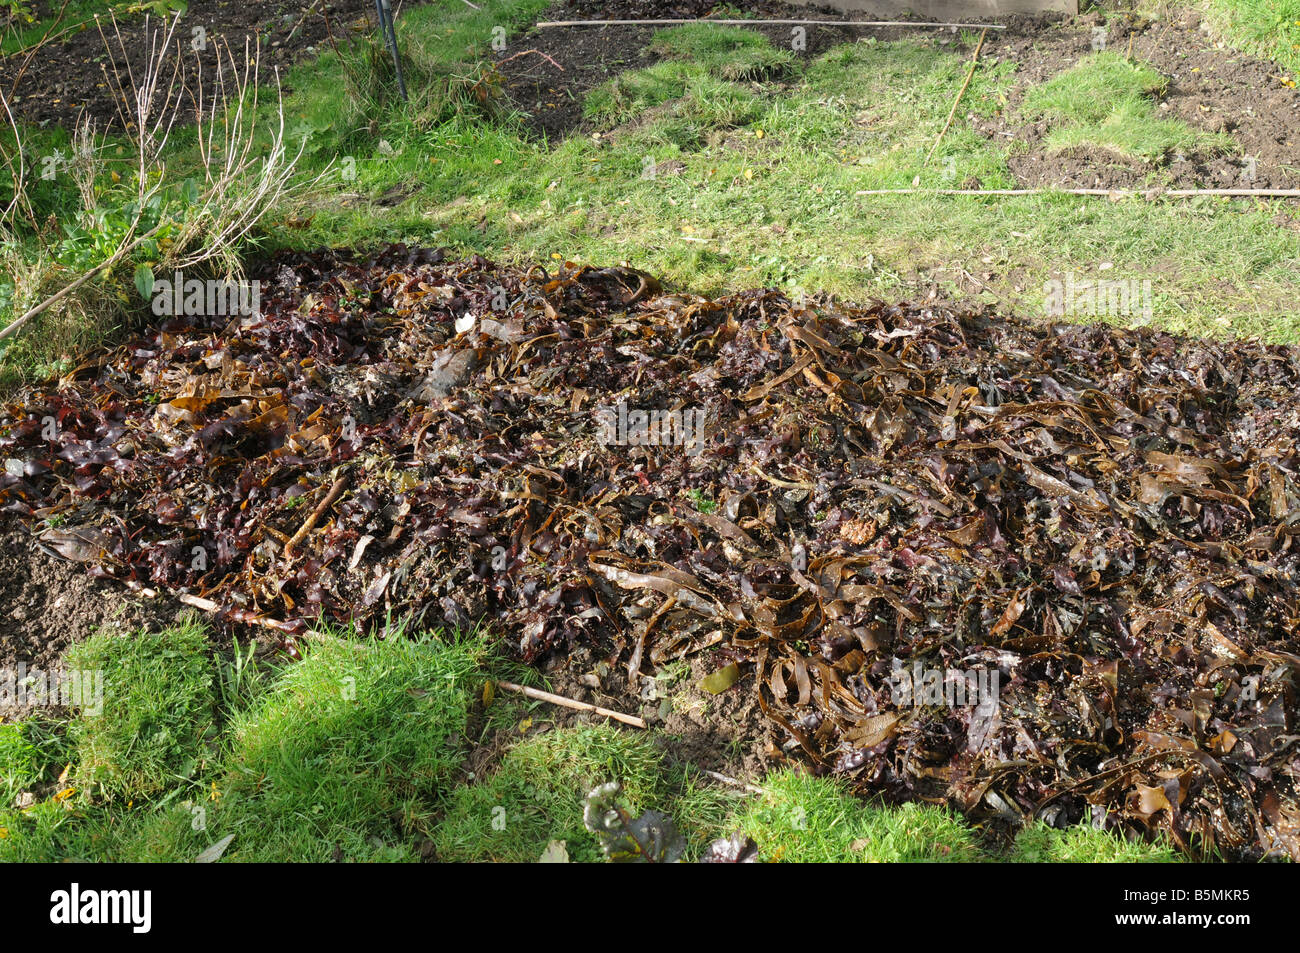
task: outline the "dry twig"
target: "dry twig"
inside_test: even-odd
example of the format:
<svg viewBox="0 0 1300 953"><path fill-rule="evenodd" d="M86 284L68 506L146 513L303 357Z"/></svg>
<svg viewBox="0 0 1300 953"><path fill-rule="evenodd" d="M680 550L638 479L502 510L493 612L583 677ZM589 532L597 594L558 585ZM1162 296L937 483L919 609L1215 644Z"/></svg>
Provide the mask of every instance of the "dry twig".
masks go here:
<svg viewBox="0 0 1300 953"><path fill-rule="evenodd" d="M527 697L576 710L587 711L622 722L629 725L643 729L647 727L644 720L636 716L629 715L541 690L504 681L498 681L495 685L505 690L523 695Z"/></svg>
<svg viewBox="0 0 1300 953"><path fill-rule="evenodd" d="M946 120L925 158L923 165L928 165L930 159L942 140L950 126L960 103L973 77L988 30L985 28L981 35L971 60L971 64L964 81L954 100Z"/></svg>

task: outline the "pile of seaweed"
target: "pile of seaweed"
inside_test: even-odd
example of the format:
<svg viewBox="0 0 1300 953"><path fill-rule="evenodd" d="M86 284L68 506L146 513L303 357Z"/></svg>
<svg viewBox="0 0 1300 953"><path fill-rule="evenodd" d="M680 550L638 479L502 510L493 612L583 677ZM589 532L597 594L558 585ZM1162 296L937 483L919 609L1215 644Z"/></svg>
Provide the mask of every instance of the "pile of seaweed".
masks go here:
<svg viewBox="0 0 1300 953"><path fill-rule="evenodd" d="M374 625L409 613L425 626L491 624L525 661L597 656L600 677L638 692L643 677L675 659L699 653L757 699L790 756L889 797L944 800L989 823L1107 817L1109 824L1164 830L1189 849L1300 858L1297 724L1300 351L1250 342L1200 341L1105 326L1042 326L940 303L845 305L758 289L714 299L664 291L652 277L628 268L512 268L396 246L368 259L333 253L283 255L263 269L260 314L167 319L136 341L94 358L7 407L0 425L0 505L43 530L42 544L106 577L211 599L229 618L270 622L292 639L320 618ZM946 689L996 685L992 709Z"/></svg>

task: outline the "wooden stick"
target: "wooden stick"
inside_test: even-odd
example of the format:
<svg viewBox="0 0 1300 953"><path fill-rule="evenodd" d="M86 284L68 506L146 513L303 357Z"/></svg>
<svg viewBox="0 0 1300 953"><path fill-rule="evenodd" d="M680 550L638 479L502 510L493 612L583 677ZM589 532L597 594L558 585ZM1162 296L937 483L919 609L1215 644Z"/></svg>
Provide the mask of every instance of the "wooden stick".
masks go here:
<svg viewBox="0 0 1300 953"><path fill-rule="evenodd" d="M930 159L942 140L950 126L960 103L972 80L987 33L986 27L980 37L971 60L970 67L963 83L953 103L944 125L935 140L925 158L923 166L928 165Z"/></svg>
<svg viewBox="0 0 1300 953"><path fill-rule="evenodd" d="M531 698L576 710L589 711L644 730L647 726L643 719L587 703L578 701L537 689L504 681L499 681L495 684L500 688Z"/></svg>
<svg viewBox="0 0 1300 953"><path fill-rule="evenodd" d="M294 632L292 627L276 619L248 614L240 616L232 620L256 625L292 635L300 635L316 639L327 638L324 634L312 629L306 629L301 632ZM215 616L223 616L223 611L220 605L214 601L187 593L168 593L169 596L186 605ZM142 597L151 599L158 598L160 594L158 590L144 586L134 581L127 581L127 587Z"/></svg>
<svg viewBox="0 0 1300 953"><path fill-rule="evenodd" d="M808 25L846 27L952 28L1005 30L1005 24L936 23L915 21L856 21L808 19L719 19L705 18L685 19L668 18L664 19L631 19L544 21L536 24L537 29L619 25L644 26L684 25L697 23L750 26L771 25Z"/></svg>
<svg viewBox="0 0 1300 953"><path fill-rule="evenodd" d="M1161 196L1178 198L1199 197L1255 197L1300 198L1300 189L1250 189L1228 188L1206 189L1154 189L1052 188L1001 189L946 189L901 188L893 189L859 190L853 194L860 196L885 195L914 195L918 194L984 196L1023 196L1052 194L1126 197L1139 196L1153 199Z"/></svg>
<svg viewBox="0 0 1300 953"><path fill-rule="evenodd" d="M321 0L313 0L313 2L298 20L296 24L286 38L285 43L293 39L307 19L319 4Z"/></svg>
<svg viewBox="0 0 1300 953"><path fill-rule="evenodd" d="M130 243L121 247L110 257L25 313L0 331L0 341L16 332L31 319L44 311L81 286L104 270L114 265L125 256L148 240L161 229L162 223Z"/></svg>
<svg viewBox="0 0 1300 953"><path fill-rule="evenodd" d="M718 782L742 789L750 793L763 795L767 793L766 789L728 776L715 771L700 768L701 773Z"/></svg>
<svg viewBox="0 0 1300 953"><path fill-rule="evenodd" d="M515 54L502 60L494 65L499 66L523 56L533 54L537 55L549 62L561 72L565 71L563 67L550 56L536 49L530 49Z"/></svg>
<svg viewBox="0 0 1300 953"><path fill-rule="evenodd" d="M345 471L334 482L325 498L320 502L297 532L291 537L284 547L283 552L286 559L292 559L294 549L311 530L316 523L341 495L347 485L349 477L349 471Z"/></svg>

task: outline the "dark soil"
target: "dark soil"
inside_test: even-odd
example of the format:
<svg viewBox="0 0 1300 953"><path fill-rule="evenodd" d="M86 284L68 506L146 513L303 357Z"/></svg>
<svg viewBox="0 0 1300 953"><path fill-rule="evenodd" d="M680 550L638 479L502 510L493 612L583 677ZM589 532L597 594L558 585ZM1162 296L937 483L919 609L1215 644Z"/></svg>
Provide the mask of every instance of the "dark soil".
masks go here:
<svg viewBox="0 0 1300 953"><path fill-rule="evenodd" d="M359 32L374 31L374 5L368 0L335 0L319 5L308 0L259 0L254 4L233 0L191 0L174 33L173 46L181 46L186 64L193 64L196 55L190 46L194 29L202 27L209 42L201 56L205 70L215 68L218 43L224 43L241 59L246 39L261 44L261 72L270 80L274 71L328 47L331 32L336 43ZM49 42L33 55L22 51L0 60L0 85L11 97L22 119L73 128L82 116L93 119L101 129L119 121L103 71L111 66L108 46L93 22ZM120 21L128 59L137 66L144 60L144 18ZM61 3L43 1L35 5L42 20L56 17ZM126 61L118 51L113 58L120 68ZM107 22L103 32L118 46ZM159 22L151 17L150 26L155 29Z"/></svg>
<svg viewBox="0 0 1300 953"><path fill-rule="evenodd" d="M24 663L29 670L52 672L60 669L62 656L68 648L101 629L124 633L142 628L159 629L174 623L181 605L165 595L152 599L137 598L118 583L92 578L83 567L43 552L35 543L28 531L7 520L0 524L0 656L0 672ZM2 710L0 715L14 715L14 710Z"/></svg>
<svg viewBox="0 0 1300 953"><path fill-rule="evenodd" d="M981 57L1015 61L1017 68L1007 110L996 118L976 121L981 132L1005 145L1019 139L1029 150L1010 159L1011 170L1023 186L1124 188L1145 186L1290 188L1300 186L1296 146L1300 139L1300 91L1281 85L1277 66L1217 45L1201 28L1199 14L1188 10L1170 22L1115 20L1108 29L1107 48L1127 52L1132 38L1132 56L1153 66L1172 81L1158 108L1162 116L1182 119L1196 128L1230 133L1241 146L1241 155L1176 155L1153 167L1099 150L1050 156L1042 146L1047 130L1042 124L1021 123L1015 117L1027 87L1044 82L1092 52L1093 29L1106 23L1098 13L1070 19L1054 15L1002 18L1006 31L990 31ZM531 131L552 140L587 131L581 118L586 94L619 71L649 67L656 59L645 50L655 29L652 25L534 30L501 56L507 91ZM712 8L708 3L657 4L644 0L617 0L597 5L580 0L551 8L546 19L616 19L704 15ZM906 37L918 42L952 40L948 30L932 35L909 29L853 29L817 26L808 28L806 57L812 58L837 45L870 35L885 42ZM869 19L868 15L776 3L746 4L747 11L769 18ZM755 27L775 43L788 44L788 26ZM564 72L539 55L514 57L522 44L557 62ZM1253 180L1247 181L1246 155L1256 157Z"/></svg>

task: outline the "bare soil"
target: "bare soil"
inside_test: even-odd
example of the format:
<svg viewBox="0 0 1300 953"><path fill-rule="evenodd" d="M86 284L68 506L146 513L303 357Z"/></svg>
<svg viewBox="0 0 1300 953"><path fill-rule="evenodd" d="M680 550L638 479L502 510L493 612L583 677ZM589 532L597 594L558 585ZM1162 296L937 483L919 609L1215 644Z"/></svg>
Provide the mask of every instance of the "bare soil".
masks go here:
<svg viewBox="0 0 1300 953"><path fill-rule="evenodd" d="M33 540L30 532L8 519L0 520L0 671L15 669L21 664L29 671L55 672L62 668L62 658L67 649L98 631L123 634L143 628L159 629L175 623L183 606L165 594L153 599L137 598L117 582L95 579L82 566L44 552ZM0 708L0 717L21 716L25 711L11 706Z"/></svg>

